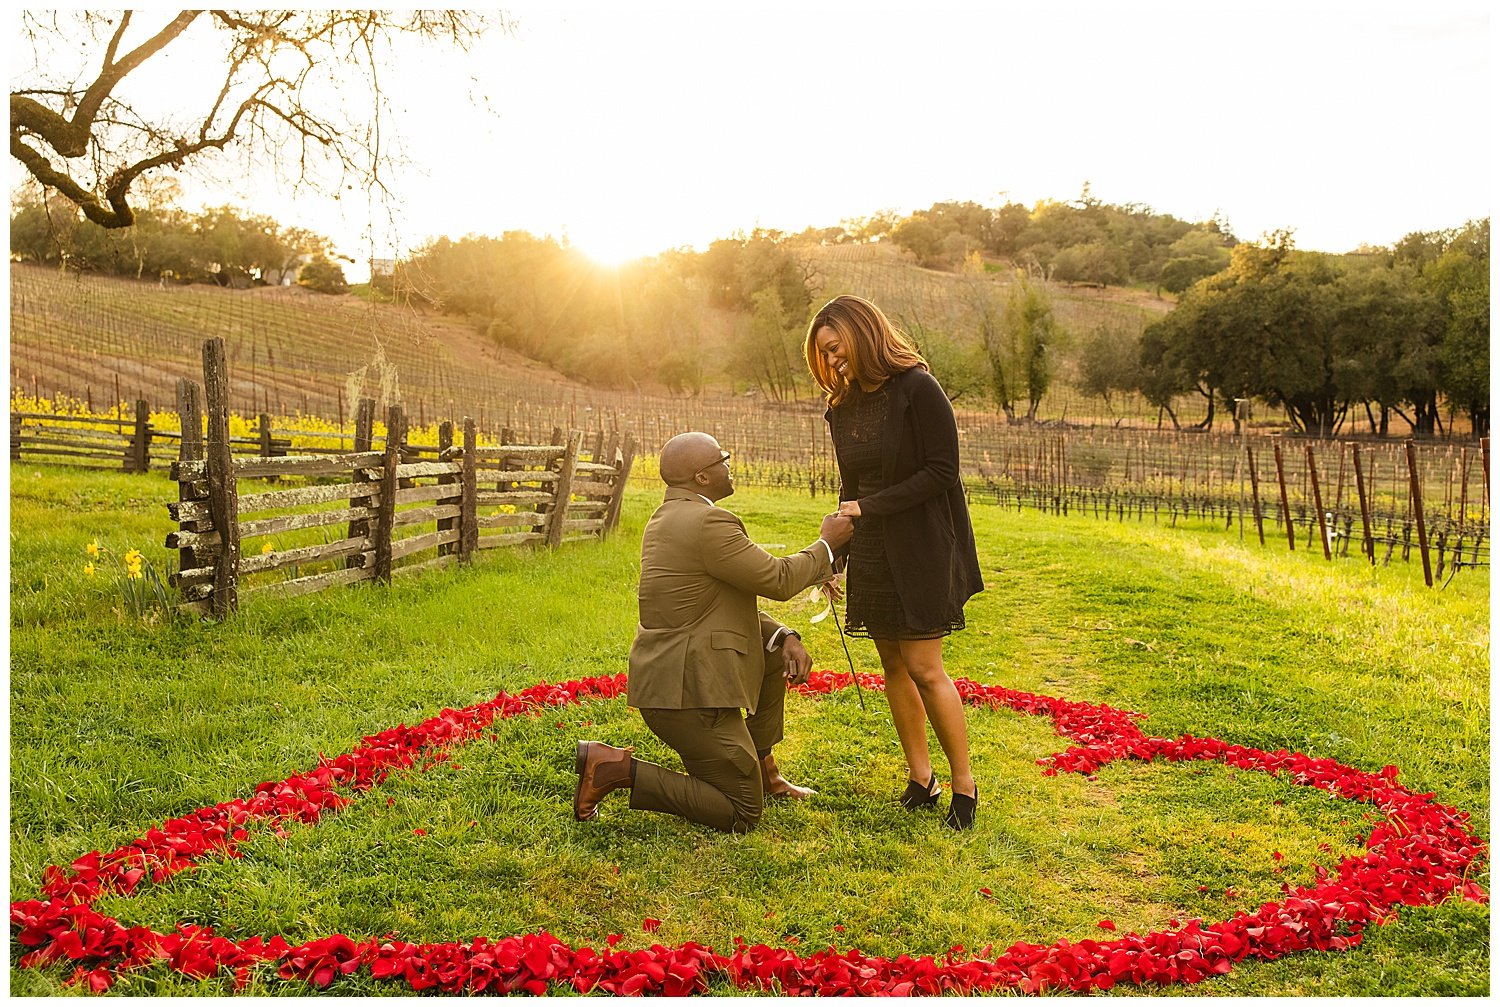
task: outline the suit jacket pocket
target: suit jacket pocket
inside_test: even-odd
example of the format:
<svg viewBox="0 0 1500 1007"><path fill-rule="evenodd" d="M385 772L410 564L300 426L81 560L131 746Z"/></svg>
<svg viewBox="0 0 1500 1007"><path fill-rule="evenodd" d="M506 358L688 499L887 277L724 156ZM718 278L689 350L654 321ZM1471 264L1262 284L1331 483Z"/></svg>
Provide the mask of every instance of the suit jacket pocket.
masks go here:
<svg viewBox="0 0 1500 1007"><path fill-rule="evenodd" d="M636 708L649 707L679 709L683 707L684 679L689 661L690 634L678 629L647 629L640 626L630 651L627 702Z"/></svg>
<svg viewBox="0 0 1500 1007"><path fill-rule="evenodd" d="M716 630L711 632L711 648L718 650L731 650L746 656L749 652L748 639L741 633L725 630Z"/></svg>

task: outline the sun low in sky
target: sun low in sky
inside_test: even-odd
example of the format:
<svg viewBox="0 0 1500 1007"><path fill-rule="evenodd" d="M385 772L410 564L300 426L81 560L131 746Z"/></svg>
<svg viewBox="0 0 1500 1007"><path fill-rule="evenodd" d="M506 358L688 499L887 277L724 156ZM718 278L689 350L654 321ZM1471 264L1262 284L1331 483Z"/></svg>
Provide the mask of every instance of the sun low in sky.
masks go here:
<svg viewBox="0 0 1500 1007"><path fill-rule="evenodd" d="M1179 2L1039 4L665 3L544 5L529 1L505 7L517 28L487 37L466 56L413 48L382 75L397 116L385 126L411 164L389 182L396 197L389 207L358 198L331 203L253 186L238 186L243 204L329 234L355 259L399 254L433 237L523 230L557 237L606 264L710 241L759 226L794 231L893 209L904 215L946 199L989 204L1076 199L1085 183L1104 202L1143 204L1188 220L1222 214L1242 239L1290 227L1300 248L1337 252L1395 241L1408 232L1449 227L1489 213L1493 116L1488 5L1473 0L1225 4Z"/></svg>

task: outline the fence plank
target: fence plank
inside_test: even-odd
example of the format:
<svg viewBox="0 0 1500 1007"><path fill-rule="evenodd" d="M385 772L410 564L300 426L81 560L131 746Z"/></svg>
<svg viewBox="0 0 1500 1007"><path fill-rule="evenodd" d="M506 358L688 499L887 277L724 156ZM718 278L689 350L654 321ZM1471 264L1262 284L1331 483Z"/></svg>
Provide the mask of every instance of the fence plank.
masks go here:
<svg viewBox="0 0 1500 1007"><path fill-rule="evenodd" d="M525 446L507 445L476 447L471 451L480 462L498 462L504 464L548 464L562 457L566 452L566 446L561 444ZM469 453L470 449L466 447L465 452Z"/></svg>
<svg viewBox="0 0 1500 1007"><path fill-rule="evenodd" d="M456 528L442 531L436 531L394 540L391 546L391 559L395 560L445 543L457 541L459 532Z"/></svg>
<svg viewBox="0 0 1500 1007"><path fill-rule="evenodd" d="M291 597L323 590L332 587L373 579L374 575L373 569L360 566L348 568L285 581L268 583L251 589L250 593L261 596Z"/></svg>
<svg viewBox="0 0 1500 1007"><path fill-rule="evenodd" d="M382 501L377 499L372 501L370 506L342 508L323 511L280 516L256 520L240 521L239 536L245 538L345 523L359 518L370 519L383 510Z"/></svg>
<svg viewBox="0 0 1500 1007"><path fill-rule="evenodd" d="M229 441L229 384L223 337L211 337L203 346L204 385L208 422L205 452L211 515L221 540L210 602L212 615L221 619L235 612L238 606L237 574L239 558L237 479Z"/></svg>
<svg viewBox="0 0 1500 1007"><path fill-rule="evenodd" d="M241 563L241 574L258 573L290 566L349 557L371 556L368 538L351 540L347 539L243 557Z"/></svg>
<svg viewBox="0 0 1500 1007"><path fill-rule="evenodd" d="M472 561L472 556L477 547L478 528L476 523L477 507L477 463L476 454L477 432L474 420L470 417L464 417L464 441L461 447L462 453L460 537L458 547L459 560L466 564Z"/></svg>
<svg viewBox="0 0 1500 1007"><path fill-rule="evenodd" d="M545 527L548 522L548 516L533 512L523 512L514 514L481 515L476 517L475 522L479 528L484 529L488 528L521 526L530 527Z"/></svg>
<svg viewBox="0 0 1500 1007"><path fill-rule="evenodd" d="M556 495L550 511L547 537L549 546L555 548L561 545L569 500L571 495L574 474L583 436L581 431L575 430L571 432L561 464L557 474Z"/></svg>
<svg viewBox="0 0 1500 1007"><path fill-rule="evenodd" d="M462 466L455 462L427 462L410 462L399 465L396 476L400 479L456 475L462 473Z"/></svg>
<svg viewBox="0 0 1500 1007"><path fill-rule="evenodd" d="M390 406L387 413L386 430L386 446L379 507L375 531L375 580L388 584L391 578L393 556L392 547L396 495L399 484L398 471L400 467L401 447L405 437L405 418L400 406Z"/></svg>
<svg viewBox="0 0 1500 1007"><path fill-rule="evenodd" d="M515 546L534 543L539 544L547 542L547 534L540 532L517 533L493 536L478 536L476 543L476 549L485 549Z"/></svg>
<svg viewBox="0 0 1500 1007"><path fill-rule="evenodd" d="M453 446L453 424L451 420L445 420L439 425L438 434L437 456L442 460L445 452ZM459 465L460 475L439 476L438 483L440 487L448 487L459 482L463 465ZM458 518L439 518L438 530L442 531L457 527ZM440 546L440 555L454 554L457 550L457 542ZM461 487L454 487L461 498Z"/></svg>
<svg viewBox="0 0 1500 1007"><path fill-rule="evenodd" d="M378 493L374 484L353 482L301 487L250 494L241 494L241 509L258 511L315 504L347 499L352 506L366 506L361 502Z"/></svg>
<svg viewBox="0 0 1500 1007"><path fill-rule="evenodd" d="M618 526L626 486L632 466L635 450L635 441L632 434L626 433L619 464L619 472L606 516L606 530L611 531Z"/></svg>
<svg viewBox="0 0 1500 1007"><path fill-rule="evenodd" d="M359 455L370 452L373 439L373 421L375 404L373 398L363 397L358 401L355 422L354 445L354 454ZM366 540L369 535L369 520L361 519L350 522L346 534L347 538L353 540ZM351 476L353 484L357 486L368 484L372 481L368 470L361 468L355 468ZM350 505L355 506L359 501L351 494ZM352 561L346 565L353 568Z"/></svg>
<svg viewBox="0 0 1500 1007"><path fill-rule="evenodd" d="M304 477L341 475L353 469L366 468L378 469L383 461L383 453L366 451L352 454L289 456L264 459L251 457L237 459L234 464L239 478L300 476Z"/></svg>
<svg viewBox="0 0 1500 1007"><path fill-rule="evenodd" d="M190 379L182 378L177 381L177 407L181 428L178 450L178 461L195 461L203 459L204 453L199 385ZM208 503L196 491L192 482L178 482L178 508L189 507L196 513L189 519L196 527L203 522L211 524L212 516ZM192 549L180 549L179 554L179 572L187 572L194 567L195 555ZM174 520L181 520L179 514L171 513Z"/></svg>
<svg viewBox="0 0 1500 1007"><path fill-rule="evenodd" d="M476 506L500 506L509 505L516 506L544 504L554 501L554 493L538 490L530 491L511 491L499 492L492 490L476 490L475 496Z"/></svg>
<svg viewBox="0 0 1500 1007"><path fill-rule="evenodd" d="M461 509L458 504L448 504L398 511L394 517L394 527L401 527L445 519L452 519L458 516ZM454 530L450 527L438 529L442 531ZM457 541L456 536L453 541Z"/></svg>
<svg viewBox="0 0 1500 1007"><path fill-rule="evenodd" d="M143 399L137 399L135 403L135 425L130 444L128 465L125 470L136 472L149 472L151 429L149 419L149 404Z"/></svg>

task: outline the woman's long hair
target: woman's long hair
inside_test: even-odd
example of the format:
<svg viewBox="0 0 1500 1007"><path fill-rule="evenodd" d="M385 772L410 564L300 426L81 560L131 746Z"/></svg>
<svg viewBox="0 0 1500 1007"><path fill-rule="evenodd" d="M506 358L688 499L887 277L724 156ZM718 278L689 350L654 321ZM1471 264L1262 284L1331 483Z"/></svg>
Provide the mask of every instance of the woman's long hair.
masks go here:
<svg viewBox="0 0 1500 1007"><path fill-rule="evenodd" d="M869 301L854 295L840 295L822 306L809 324L804 343L804 354L813 380L825 393L828 405L837 405L843 401L856 381L877 386L892 376L915 367L930 370L927 363L906 335L894 327L879 308ZM851 374L847 378L828 366L817 344L816 334L826 326L838 334Z"/></svg>

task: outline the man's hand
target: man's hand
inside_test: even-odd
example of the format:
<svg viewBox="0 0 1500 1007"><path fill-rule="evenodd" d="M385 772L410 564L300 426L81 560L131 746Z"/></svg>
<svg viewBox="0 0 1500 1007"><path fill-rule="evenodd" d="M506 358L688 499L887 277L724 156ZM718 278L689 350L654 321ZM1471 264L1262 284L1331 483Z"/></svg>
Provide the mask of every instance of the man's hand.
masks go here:
<svg viewBox="0 0 1500 1007"><path fill-rule="evenodd" d="M853 522L851 518L836 514L829 514L823 518L820 530L819 537L835 550L842 548L852 538Z"/></svg>
<svg viewBox="0 0 1500 1007"><path fill-rule="evenodd" d="M784 673L789 685L801 685L807 681L811 670L811 659L801 641L798 637L789 634L784 637L780 647L784 661Z"/></svg>

